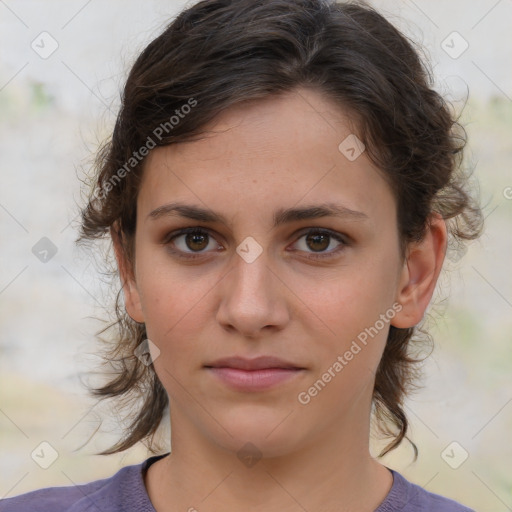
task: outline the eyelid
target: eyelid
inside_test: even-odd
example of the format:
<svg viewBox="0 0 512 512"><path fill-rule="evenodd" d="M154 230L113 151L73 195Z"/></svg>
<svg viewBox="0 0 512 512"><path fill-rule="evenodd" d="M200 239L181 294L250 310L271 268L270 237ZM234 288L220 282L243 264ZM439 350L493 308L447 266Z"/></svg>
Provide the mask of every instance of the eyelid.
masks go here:
<svg viewBox="0 0 512 512"><path fill-rule="evenodd" d="M331 236L336 239L341 239L339 240L348 245L352 242L352 238L347 234L343 232L339 232L332 229L316 226L308 226L310 227L302 228L295 233L294 232L294 236L302 236L310 233L311 232L318 232L322 234L327 234Z"/></svg>
<svg viewBox="0 0 512 512"><path fill-rule="evenodd" d="M198 233L206 233L209 237L217 242L217 244L221 246L216 237L217 236L212 235L212 230L209 229L202 226L191 226L177 229L165 235L161 243L164 246L168 247L170 252L177 255L183 259L192 259L202 257L209 252L188 252L177 249L170 248L173 241L177 238L184 235Z"/></svg>
<svg viewBox="0 0 512 512"><path fill-rule="evenodd" d="M351 245L352 241L351 237L342 233L327 228L317 227L308 227L301 230L294 235L297 237L296 243L303 237L310 234L317 234L315 233L326 235L333 239L339 243L338 247L329 251L311 252L306 252L307 256L303 258L307 260L318 261L326 261L337 258L343 252Z"/></svg>
<svg viewBox="0 0 512 512"><path fill-rule="evenodd" d="M329 236L341 244L341 250L339 247L329 251L313 252L306 252L311 256L306 256L306 259L315 260L325 260L335 257L348 246L350 246L353 240L349 235L335 231L331 229L317 226L309 226L296 231L293 235L296 243L304 236L317 233ZM177 229L166 235L161 243L165 246L169 246L174 239L187 234L200 233L205 233L216 241L218 245L223 246L218 241L216 236L211 229L200 225L196 225ZM173 249L168 249L174 254L182 255L184 254L187 256L178 256L184 259L193 259L202 257L209 252L189 252ZM296 252L304 252L300 250Z"/></svg>

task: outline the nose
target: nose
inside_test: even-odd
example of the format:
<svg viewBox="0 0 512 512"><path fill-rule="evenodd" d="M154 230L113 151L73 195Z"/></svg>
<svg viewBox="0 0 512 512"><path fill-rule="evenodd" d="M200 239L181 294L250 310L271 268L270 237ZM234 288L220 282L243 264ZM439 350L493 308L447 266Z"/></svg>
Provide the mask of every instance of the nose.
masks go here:
<svg viewBox="0 0 512 512"><path fill-rule="evenodd" d="M249 263L235 253L233 266L219 284L220 302L217 314L217 320L227 331L236 331L247 338L257 338L263 336L267 331L282 330L289 320L289 308L287 299L291 294L279 272L270 267L268 259L263 251L254 261Z"/></svg>

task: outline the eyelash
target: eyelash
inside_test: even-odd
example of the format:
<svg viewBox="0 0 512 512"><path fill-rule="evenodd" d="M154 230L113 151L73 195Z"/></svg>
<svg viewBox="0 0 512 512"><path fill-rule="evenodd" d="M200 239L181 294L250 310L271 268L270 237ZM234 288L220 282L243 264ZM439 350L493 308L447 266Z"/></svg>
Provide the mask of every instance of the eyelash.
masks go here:
<svg viewBox="0 0 512 512"><path fill-rule="evenodd" d="M331 237L342 244L335 249L325 253L309 253L314 256L308 256L307 259L314 260L323 260L337 256L345 247L350 245L349 241L341 235L333 231L323 228L310 228L307 232L302 232L299 238L300 239L311 234L324 235ZM185 253L182 251L170 248L171 242L180 236L190 234L197 234L201 235L206 234L210 237L214 238L208 229L197 227L189 227L180 229L169 234L162 243L164 245L169 247L169 251L176 255L178 257L184 259L192 260L203 257L204 253Z"/></svg>

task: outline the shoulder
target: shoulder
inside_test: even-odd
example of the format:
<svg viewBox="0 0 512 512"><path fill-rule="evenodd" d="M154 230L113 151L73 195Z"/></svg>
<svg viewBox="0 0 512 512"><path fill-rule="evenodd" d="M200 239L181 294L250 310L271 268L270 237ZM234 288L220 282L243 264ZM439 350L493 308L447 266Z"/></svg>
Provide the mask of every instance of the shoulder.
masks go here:
<svg viewBox="0 0 512 512"><path fill-rule="evenodd" d="M0 512L21 512L26 510L30 510L34 512L62 512L76 509L78 511L87 510L87 507L82 506L85 500L93 500L96 493L106 486L107 488L112 487L115 476L110 478L99 480L85 484L73 486L51 487L39 489L16 496L0 500ZM78 508L74 507L78 504Z"/></svg>
<svg viewBox="0 0 512 512"><path fill-rule="evenodd" d="M79 485L43 488L13 497L0 500L0 512L25 512L29 510L33 512L95 512L99 510L103 512L125 512L129 511L146 512L154 512L146 490L144 484L142 471L157 457L152 457L139 464L124 467L111 477Z"/></svg>
<svg viewBox="0 0 512 512"><path fill-rule="evenodd" d="M403 475L391 469L394 480L393 485L388 495L384 501L375 512L475 512L475 511L453 500L428 491L418 485L408 481Z"/></svg>
<svg viewBox="0 0 512 512"><path fill-rule="evenodd" d="M34 512L51 512L49 511L62 512L67 511L75 504L81 500L86 496L90 496L103 486L101 480L82 485L59 487L51 487L39 489L16 496L0 500L0 512L21 512L26 510L30 510Z"/></svg>

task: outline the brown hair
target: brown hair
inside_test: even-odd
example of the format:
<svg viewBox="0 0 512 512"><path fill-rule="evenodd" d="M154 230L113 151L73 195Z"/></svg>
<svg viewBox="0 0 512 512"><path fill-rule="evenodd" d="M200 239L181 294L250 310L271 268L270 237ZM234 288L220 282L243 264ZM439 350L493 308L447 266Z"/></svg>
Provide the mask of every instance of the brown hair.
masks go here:
<svg viewBox="0 0 512 512"><path fill-rule="evenodd" d="M479 237L483 226L481 208L468 189L469 177L461 163L466 134L448 105L434 89L432 76L413 44L373 8L360 2L342 3L314 0L202 0L183 11L139 55L129 73L122 96L122 105L111 137L97 152L91 193L82 214L79 242L91 241L109 234L120 237L128 264L133 266L137 195L146 153L155 147L193 139L207 123L224 110L240 102L286 93L298 87L311 87L349 111L356 121L358 137L364 142L369 158L382 170L396 198L402 259L409 242L422 240L432 212L438 212L447 222L449 246L463 249L466 241ZM152 450L152 442L170 401L151 364L146 367L133 352L146 338L145 325L134 322L123 308L120 288L115 303L116 320L98 334L115 327L113 344L103 357L115 371L107 383L91 390L94 396L130 404L132 414L126 436L101 455L123 451L142 440ZM380 456L397 447L406 436L408 425L402 402L419 376L419 358L413 357L412 342L419 346L419 332L431 342L429 334L419 326L403 329L390 326L386 347L377 370L373 398L374 413L380 432L392 439Z"/></svg>

